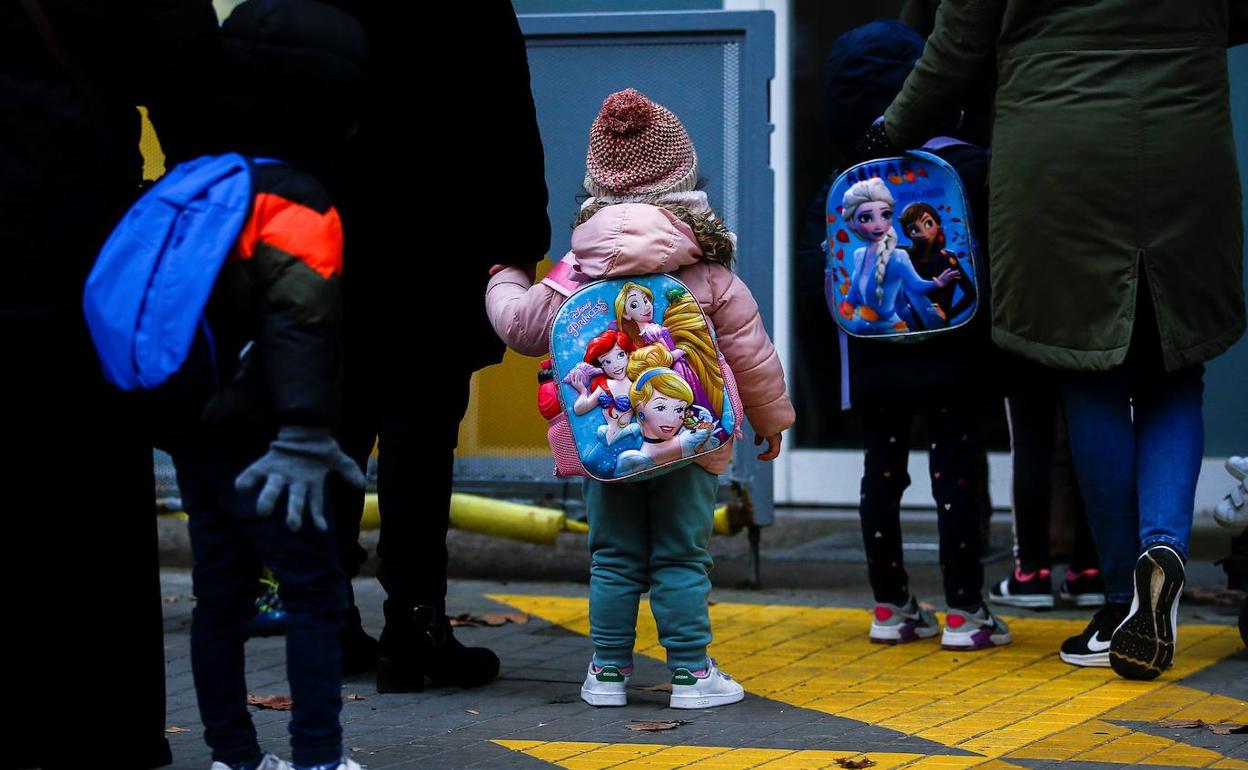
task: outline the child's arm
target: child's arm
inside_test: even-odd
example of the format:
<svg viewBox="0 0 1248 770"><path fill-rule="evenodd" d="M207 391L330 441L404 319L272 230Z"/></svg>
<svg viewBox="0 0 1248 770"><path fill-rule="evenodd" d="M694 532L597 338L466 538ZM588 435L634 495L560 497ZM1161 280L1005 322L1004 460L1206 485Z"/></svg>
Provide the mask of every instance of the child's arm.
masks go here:
<svg viewBox="0 0 1248 770"><path fill-rule="evenodd" d="M794 423L795 413L787 392L783 369L777 352L764 327L756 302L745 283L730 271L717 265L711 265L709 277L712 301L707 309L716 333L719 346L733 372L746 417L757 434L770 437L778 435Z"/></svg>
<svg viewBox="0 0 1248 770"><path fill-rule="evenodd" d="M493 275L487 286L485 299L487 314L496 333L512 349L524 355L537 356L546 354L550 351L549 328L564 298L545 283L534 284L528 273L516 267L505 267Z"/></svg>
<svg viewBox="0 0 1248 770"><path fill-rule="evenodd" d="M266 454L242 472L235 483L239 489L258 489L257 512L268 516L284 493L287 501L287 527L298 531L307 512L318 530L328 529L323 510L325 477L335 472L360 489L365 479L358 465L341 451L329 432L340 402L337 387L340 359L342 228L338 215L320 186L295 176L289 178L283 193L258 193L253 213L239 240L238 258L249 261L257 305L256 354L279 429Z"/></svg>

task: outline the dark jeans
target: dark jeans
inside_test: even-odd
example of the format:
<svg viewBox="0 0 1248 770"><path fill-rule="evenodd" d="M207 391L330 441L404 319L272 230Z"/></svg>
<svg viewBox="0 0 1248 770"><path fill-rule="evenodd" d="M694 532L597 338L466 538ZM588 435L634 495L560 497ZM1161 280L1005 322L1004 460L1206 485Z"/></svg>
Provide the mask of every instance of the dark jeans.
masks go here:
<svg viewBox="0 0 1248 770"><path fill-rule="evenodd" d="M916 415L922 414L927 421L929 436L929 459L932 487L937 506L941 564L946 602L951 607L974 609L982 603L981 526L982 509L976 490L981 483L983 446L977 409L971 404L952 399L927 403L876 403L862 407L865 444L865 466L861 489L860 515L870 581L876 601L900 604L910 595L903 559L900 520L900 498L911 482L907 470L911 425Z"/></svg>
<svg viewBox="0 0 1248 770"><path fill-rule="evenodd" d="M1054 463L1061 415L1057 385L1039 386L1013 395L1007 400L1012 454L1013 478L1012 501L1016 563L1021 572L1030 573L1051 567L1051 520L1054 486ZM1075 489L1068 506L1074 531L1070 567L1076 572L1100 567L1081 497Z"/></svg>
<svg viewBox="0 0 1248 770"><path fill-rule="evenodd" d="M268 566L279 582L288 620L286 635L287 672L293 704L290 728L294 763L317 764L339 760L343 754L339 716L341 708L339 632L346 603L346 580L337 557L333 518L328 532L320 532L309 521L296 533L284 524L285 497L271 517L257 516L254 495L236 492L233 480L251 460L174 457L182 500L190 519L189 529L195 562L193 576L196 599L191 630L192 666L206 743L212 748L214 761L236 763L258 756L260 749L248 710L244 661L245 623L255 612L256 587L262 564Z"/></svg>

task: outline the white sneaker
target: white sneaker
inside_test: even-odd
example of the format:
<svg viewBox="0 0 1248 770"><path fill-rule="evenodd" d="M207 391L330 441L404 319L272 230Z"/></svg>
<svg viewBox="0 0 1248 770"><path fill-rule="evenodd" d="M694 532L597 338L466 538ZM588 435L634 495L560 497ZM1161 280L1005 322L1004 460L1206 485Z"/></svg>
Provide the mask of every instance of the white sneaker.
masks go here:
<svg viewBox="0 0 1248 770"><path fill-rule="evenodd" d="M1248 481L1245 480L1248 475L1248 457L1230 457L1226 463L1226 468L1239 482L1217 505L1214 512L1214 517L1218 524L1224 527L1234 529L1242 529L1248 525Z"/></svg>
<svg viewBox="0 0 1248 770"><path fill-rule="evenodd" d="M687 669L679 668L674 671L671 682L672 686L672 693L669 704L672 709L702 709L732 704L741 701L744 697L744 688L729 675L718 669L716 661L708 659L708 666L700 677Z"/></svg>
<svg viewBox="0 0 1248 770"><path fill-rule="evenodd" d="M1007 625L988 610L987 605L982 605L975 614L953 608L947 610L945 626L941 641L943 648L951 650L976 650L1011 644L1012 639Z"/></svg>
<svg viewBox="0 0 1248 770"><path fill-rule="evenodd" d="M599 707L614 707L627 705L626 688L631 675L622 673L618 666L596 666L591 659L581 693L581 697L588 705Z"/></svg>
<svg viewBox="0 0 1248 770"><path fill-rule="evenodd" d="M257 770L292 770L290 763L270 753L265 753L256 769ZM210 770L234 770L233 767L222 762L216 761L211 766ZM358 764L355 769L358 770Z"/></svg>

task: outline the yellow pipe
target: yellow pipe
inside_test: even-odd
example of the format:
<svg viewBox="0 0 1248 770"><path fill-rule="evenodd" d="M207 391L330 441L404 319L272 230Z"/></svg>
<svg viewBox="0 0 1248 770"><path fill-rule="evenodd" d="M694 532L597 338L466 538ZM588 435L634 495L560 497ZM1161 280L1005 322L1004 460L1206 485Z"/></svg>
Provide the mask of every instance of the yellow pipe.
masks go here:
<svg viewBox="0 0 1248 770"><path fill-rule="evenodd" d="M588 533L587 523L567 519L561 510L515 503L474 495L455 493L451 497L450 522L452 527L459 530L538 544L554 545L559 532ZM714 512L714 533L718 535L735 535L748 521L748 511L738 502L718 506ZM381 526L377 493L366 494L361 523L361 530L375 530ZM185 520L185 513L177 512L172 514Z"/></svg>

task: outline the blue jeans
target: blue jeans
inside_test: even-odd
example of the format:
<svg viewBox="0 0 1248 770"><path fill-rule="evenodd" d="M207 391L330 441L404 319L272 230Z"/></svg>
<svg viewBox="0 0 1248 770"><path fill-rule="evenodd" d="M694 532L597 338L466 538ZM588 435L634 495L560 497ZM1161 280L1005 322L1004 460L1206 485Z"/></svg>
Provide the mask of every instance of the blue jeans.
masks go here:
<svg viewBox="0 0 1248 770"><path fill-rule="evenodd" d="M1111 371L1069 373L1064 376L1062 387L1074 463L1105 581L1108 602L1129 603L1133 596L1132 570L1142 550L1163 543L1187 558L1194 507L1195 490L1203 453L1203 367L1197 366L1170 373L1123 367Z"/></svg>
<svg viewBox="0 0 1248 770"><path fill-rule="evenodd" d="M179 487L187 514L194 560L193 581L196 600L191 627L191 661L199 708L214 761L232 764L247 761L261 754L248 709L244 662L245 622L256 612L255 601L262 564L268 566L280 583L281 597L288 616L286 639L287 674L293 706L289 729L294 762L304 766L338 761L343 755L339 714L341 709L339 632L346 606L346 580L338 557L332 515L327 515L331 529L323 533L307 521L298 533L285 527L284 496L273 516L259 517L255 509L256 496L237 493L233 481L249 461L175 457Z"/></svg>

